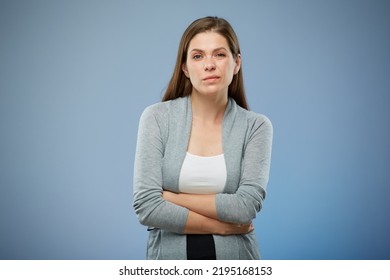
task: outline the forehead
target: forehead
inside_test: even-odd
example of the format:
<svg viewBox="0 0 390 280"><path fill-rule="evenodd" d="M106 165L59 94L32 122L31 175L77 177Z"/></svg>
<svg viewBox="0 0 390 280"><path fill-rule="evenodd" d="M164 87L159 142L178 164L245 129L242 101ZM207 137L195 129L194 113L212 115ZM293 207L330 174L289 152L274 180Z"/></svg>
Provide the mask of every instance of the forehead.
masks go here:
<svg viewBox="0 0 390 280"><path fill-rule="evenodd" d="M229 47L226 38L220 34L212 31L206 31L208 32L203 32L199 33L193 37L189 44L188 52L194 49L201 50L206 50L204 51L213 50L219 48L225 48L229 51Z"/></svg>

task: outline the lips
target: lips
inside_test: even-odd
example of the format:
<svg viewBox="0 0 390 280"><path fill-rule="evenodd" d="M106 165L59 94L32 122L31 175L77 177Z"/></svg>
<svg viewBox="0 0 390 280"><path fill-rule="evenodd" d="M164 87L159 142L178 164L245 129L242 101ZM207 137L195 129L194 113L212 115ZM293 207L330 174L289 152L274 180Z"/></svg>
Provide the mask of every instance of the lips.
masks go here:
<svg viewBox="0 0 390 280"><path fill-rule="evenodd" d="M216 80L220 78L221 77L213 75L212 76L208 76L202 80L206 81L212 81Z"/></svg>

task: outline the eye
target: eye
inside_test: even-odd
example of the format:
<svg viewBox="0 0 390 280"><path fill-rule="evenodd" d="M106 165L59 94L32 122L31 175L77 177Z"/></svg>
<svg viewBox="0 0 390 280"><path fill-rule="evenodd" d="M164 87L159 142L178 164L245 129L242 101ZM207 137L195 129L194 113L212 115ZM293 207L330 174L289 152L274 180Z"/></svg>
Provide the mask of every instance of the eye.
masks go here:
<svg viewBox="0 0 390 280"><path fill-rule="evenodd" d="M202 55L200 54L196 54L191 57L195 60L200 60L202 57Z"/></svg>
<svg viewBox="0 0 390 280"><path fill-rule="evenodd" d="M222 58L226 57L226 54L224 53L217 53L216 56L218 58Z"/></svg>

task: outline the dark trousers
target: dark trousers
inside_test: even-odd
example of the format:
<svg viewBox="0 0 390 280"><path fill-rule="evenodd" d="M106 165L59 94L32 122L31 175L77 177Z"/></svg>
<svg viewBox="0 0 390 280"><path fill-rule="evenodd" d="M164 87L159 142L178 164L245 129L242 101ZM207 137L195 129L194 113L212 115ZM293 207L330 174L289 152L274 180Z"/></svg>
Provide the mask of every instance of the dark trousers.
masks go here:
<svg viewBox="0 0 390 280"><path fill-rule="evenodd" d="M187 259L190 260L216 260L215 243L212 235L191 234L187 234Z"/></svg>

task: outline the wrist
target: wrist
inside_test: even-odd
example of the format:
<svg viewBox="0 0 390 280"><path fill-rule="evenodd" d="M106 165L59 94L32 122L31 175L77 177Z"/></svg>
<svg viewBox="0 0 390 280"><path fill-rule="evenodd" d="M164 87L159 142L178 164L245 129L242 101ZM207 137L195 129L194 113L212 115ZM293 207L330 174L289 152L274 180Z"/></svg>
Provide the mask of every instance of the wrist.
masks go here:
<svg viewBox="0 0 390 280"><path fill-rule="evenodd" d="M226 234L226 230L225 223L212 218L207 217L203 217L206 218L203 220L202 227L203 231L209 234L223 235Z"/></svg>

